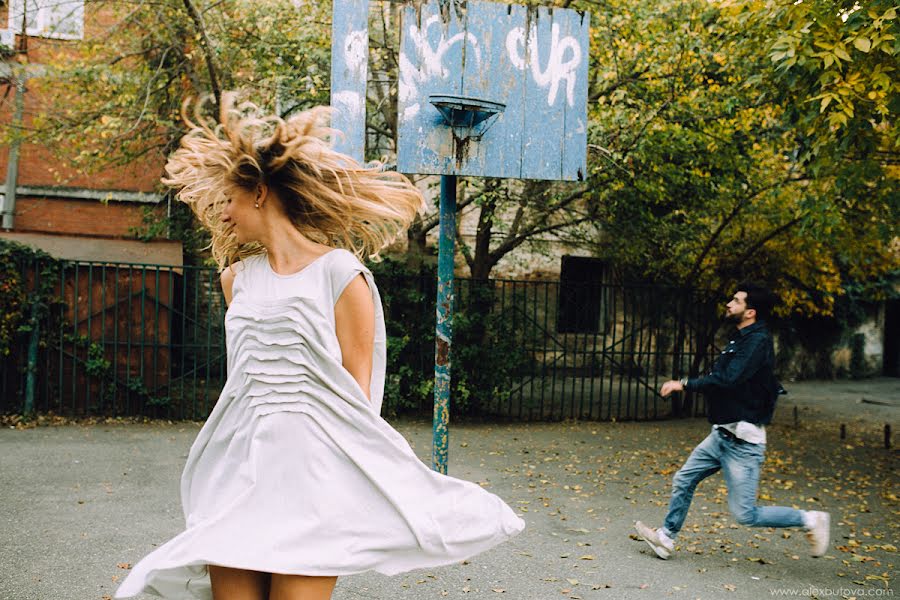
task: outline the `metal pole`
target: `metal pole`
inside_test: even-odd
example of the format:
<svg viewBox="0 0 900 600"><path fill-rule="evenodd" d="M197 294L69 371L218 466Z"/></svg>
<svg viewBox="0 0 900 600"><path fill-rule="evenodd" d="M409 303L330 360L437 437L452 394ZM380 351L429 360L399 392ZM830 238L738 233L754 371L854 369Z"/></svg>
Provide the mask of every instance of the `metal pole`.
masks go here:
<svg viewBox="0 0 900 600"><path fill-rule="evenodd" d="M449 434L448 430L451 368L452 319L454 296L454 268L456 217L457 179L455 175L443 175L441 179L440 214L440 235L439 240L436 337L432 469L443 474L447 473Z"/></svg>
<svg viewBox="0 0 900 600"><path fill-rule="evenodd" d="M27 356L25 396L24 400L23 413L26 416L31 416L34 412L35 381L40 334L40 325L38 309L38 304L42 300L37 298L32 301L30 320L31 329L30 334Z"/></svg>
<svg viewBox="0 0 900 600"><path fill-rule="evenodd" d="M24 106L25 82L25 72L19 73L11 70L10 74L16 88L14 107L14 113L11 125L13 136L10 144L8 162L5 193L2 212L2 229L13 230L14 223L19 156L19 150L21 142L22 125Z"/></svg>

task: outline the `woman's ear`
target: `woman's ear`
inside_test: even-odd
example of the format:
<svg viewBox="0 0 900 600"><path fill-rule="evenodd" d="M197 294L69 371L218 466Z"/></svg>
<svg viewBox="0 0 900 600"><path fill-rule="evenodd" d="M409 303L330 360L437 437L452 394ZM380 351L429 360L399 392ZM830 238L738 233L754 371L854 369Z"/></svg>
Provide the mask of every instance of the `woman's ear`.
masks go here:
<svg viewBox="0 0 900 600"><path fill-rule="evenodd" d="M255 203L258 208L262 208L266 200L268 193L268 189L267 185L263 183L258 183L256 191L256 198Z"/></svg>

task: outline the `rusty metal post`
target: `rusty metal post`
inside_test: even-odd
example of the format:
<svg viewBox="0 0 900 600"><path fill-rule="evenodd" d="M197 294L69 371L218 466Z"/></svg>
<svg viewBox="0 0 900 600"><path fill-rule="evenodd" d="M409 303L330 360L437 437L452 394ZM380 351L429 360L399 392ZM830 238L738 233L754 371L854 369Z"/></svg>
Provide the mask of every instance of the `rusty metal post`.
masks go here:
<svg viewBox="0 0 900 600"><path fill-rule="evenodd" d="M451 357L452 323L454 296L454 264L455 250L457 179L455 175L443 175L441 179L439 252L438 259L438 278L436 316L436 331L433 436L432 469L440 473L447 475L449 435L448 429L451 371Z"/></svg>

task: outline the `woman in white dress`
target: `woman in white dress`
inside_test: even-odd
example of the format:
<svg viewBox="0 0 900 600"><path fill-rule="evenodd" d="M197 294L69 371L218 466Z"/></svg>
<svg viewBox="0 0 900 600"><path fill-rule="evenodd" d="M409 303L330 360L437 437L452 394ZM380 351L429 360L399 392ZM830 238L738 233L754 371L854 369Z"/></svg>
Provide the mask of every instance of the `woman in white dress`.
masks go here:
<svg viewBox="0 0 900 600"><path fill-rule="evenodd" d="M358 258L375 255L411 222L423 201L419 192L403 175L362 167L330 148L326 109L313 109L285 120L263 116L253 104L236 105L232 95L224 95L220 123L211 127L197 114L166 168L167 180L212 234L212 254L222 270L221 281L227 304L228 383L191 449L180 484L186 530L138 562L117 591L117 598L145 592L172 599L253 600L328 600L338 577L372 569L387 575L457 562L496 545L523 530L524 524L503 501L474 484L432 472L416 457L405 440L380 417L385 370L385 331L381 302L373 278Z"/></svg>

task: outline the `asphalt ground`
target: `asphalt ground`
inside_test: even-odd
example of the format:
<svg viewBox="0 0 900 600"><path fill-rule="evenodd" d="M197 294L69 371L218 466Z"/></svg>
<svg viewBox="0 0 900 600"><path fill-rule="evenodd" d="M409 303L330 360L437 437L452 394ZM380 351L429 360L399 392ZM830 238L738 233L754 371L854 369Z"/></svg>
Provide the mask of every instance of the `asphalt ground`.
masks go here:
<svg viewBox="0 0 900 600"><path fill-rule="evenodd" d="M478 482L503 498L527 521L527 530L509 542L462 564L388 577L370 573L339 579L334 600L455 598L536 600L613 598L756 599L779 597L860 598L893 597L895 585L900 507L896 448L884 448L884 424L896 431L900 404L900 379L794 383L781 403L771 428L760 488L760 504L781 504L832 512L832 543L824 558L811 558L801 530L750 529L737 525L729 514L721 474L700 484L674 557L664 562L632 534L636 518L656 526L665 514L671 476L710 428L704 420L611 423L451 424L450 475ZM60 419L41 419L51 426L23 427L8 419L0 435L0 600L99 600L110 597L130 566L183 528L178 487L181 470L199 423L70 423ZM394 423L424 461L430 458L430 423L402 420Z"/></svg>

